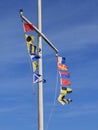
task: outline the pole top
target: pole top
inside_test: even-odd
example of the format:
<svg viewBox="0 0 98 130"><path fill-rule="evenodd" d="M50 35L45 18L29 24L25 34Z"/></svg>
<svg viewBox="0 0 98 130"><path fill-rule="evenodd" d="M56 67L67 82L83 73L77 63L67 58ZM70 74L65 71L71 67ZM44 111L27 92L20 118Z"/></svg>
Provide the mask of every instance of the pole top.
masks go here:
<svg viewBox="0 0 98 130"><path fill-rule="evenodd" d="M24 10L20 9L20 13L23 13L23 11Z"/></svg>
<svg viewBox="0 0 98 130"><path fill-rule="evenodd" d="M19 12L20 14L21 17L23 14L23 10L21 8Z"/></svg>

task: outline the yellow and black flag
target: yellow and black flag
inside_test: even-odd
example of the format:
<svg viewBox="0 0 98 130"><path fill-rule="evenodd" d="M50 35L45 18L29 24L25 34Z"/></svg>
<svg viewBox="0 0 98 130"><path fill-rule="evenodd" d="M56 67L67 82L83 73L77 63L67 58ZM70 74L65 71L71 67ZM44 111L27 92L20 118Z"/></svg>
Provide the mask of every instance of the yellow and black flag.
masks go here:
<svg viewBox="0 0 98 130"><path fill-rule="evenodd" d="M62 87L60 91L60 96L59 94L58 101L63 105L68 104L68 103L73 101L70 99L64 99L64 97L68 94L66 93L71 93L72 91L72 89L70 88L64 88Z"/></svg>
<svg viewBox="0 0 98 130"><path fill-rule="evenodd" d="M32 36L25 34L25 38L26 40L28 53L30 54L34 53L35 50L33 49L35 48L34 45L34 36Z"/></svg>

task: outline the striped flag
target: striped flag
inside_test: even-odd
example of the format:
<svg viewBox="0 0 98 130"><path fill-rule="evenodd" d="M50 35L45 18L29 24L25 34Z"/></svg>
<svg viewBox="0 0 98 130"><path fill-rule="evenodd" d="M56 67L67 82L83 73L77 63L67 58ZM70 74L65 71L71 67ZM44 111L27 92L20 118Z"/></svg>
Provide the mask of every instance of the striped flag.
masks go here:
<svg viewBox="0 0 98 130"><path fill-rule="evenodd" d="M66 71L59 71L60 77L63 77L61 78L66 77L70 77L70 73L69 73Z"/></svg>

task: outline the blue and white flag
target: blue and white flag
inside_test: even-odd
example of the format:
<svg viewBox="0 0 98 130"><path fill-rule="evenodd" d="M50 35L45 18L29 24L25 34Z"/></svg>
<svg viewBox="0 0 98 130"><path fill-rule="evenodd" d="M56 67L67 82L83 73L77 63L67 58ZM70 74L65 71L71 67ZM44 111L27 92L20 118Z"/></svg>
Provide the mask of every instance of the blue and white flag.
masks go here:
<svg viewBox="0 0 98 130"><path fill-rule="evenodd" d="M65 63L66 58L64 57L58 57L58 63L66 64Z"/></svg>
<svg viewBox="0 0 98 130"><path fill-rule="evenodd" d="M31 61L32 61L36 60L40 58L40 56L36 54L37 55L33 54L35 55L30 55Z"/></svg>
<svg viewBox="0 0 98 130"><path fill-rule="evenodd" d="M33 75L33 83L38 83L39 81L40 75L35 73Z"/></svg>

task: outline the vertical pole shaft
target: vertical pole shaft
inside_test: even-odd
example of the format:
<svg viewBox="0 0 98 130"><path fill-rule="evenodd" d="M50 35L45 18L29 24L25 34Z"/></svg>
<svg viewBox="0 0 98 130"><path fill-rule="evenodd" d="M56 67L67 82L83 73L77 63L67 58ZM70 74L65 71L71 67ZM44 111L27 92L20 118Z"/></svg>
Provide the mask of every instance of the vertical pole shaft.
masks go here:
<svg viewBox="0 0 98 130"><path fill-rule="evenodd" d="M38 130L44 130L43 125L43 82L39 82L38 85ZM42 38L39 34L38 36L38 46L41 50L41 51L37 53L41 56L41 57L38 61L39 67L38 65L39 69L38 67L39 73L41 76L40 75L40 80L44 79L43 78L42 76L43 76L42 72ZM41 33L42 31L42 24L41 21L42 23L41 14L41 0L38 0L38 28Z"/></svg>

